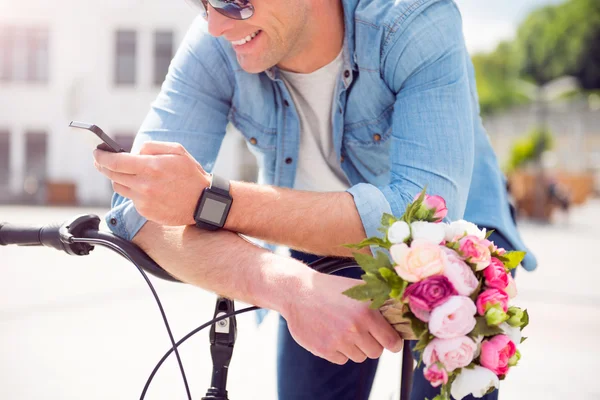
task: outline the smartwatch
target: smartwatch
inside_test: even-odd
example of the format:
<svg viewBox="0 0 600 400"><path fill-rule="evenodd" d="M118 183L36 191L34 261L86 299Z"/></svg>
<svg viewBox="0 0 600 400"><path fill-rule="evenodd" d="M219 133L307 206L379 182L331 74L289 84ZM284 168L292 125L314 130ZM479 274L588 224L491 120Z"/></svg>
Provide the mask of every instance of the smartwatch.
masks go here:
<svg viewBox="0 0 600 400"><path fill-rule="evenodd" d="M229 192L230 188L230 184L228 180L217 176L213 174L211 186L204 189L200 197L194 212L194 219L198 228L214 231L223 228L233 200Z"/></svg>

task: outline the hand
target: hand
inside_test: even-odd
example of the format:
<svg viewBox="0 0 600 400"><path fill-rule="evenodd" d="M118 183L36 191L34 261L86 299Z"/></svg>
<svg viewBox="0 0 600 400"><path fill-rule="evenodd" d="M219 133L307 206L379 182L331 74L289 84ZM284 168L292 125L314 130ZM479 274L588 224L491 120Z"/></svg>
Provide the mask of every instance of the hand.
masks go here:
<svg viewBox="0 0 600 400"><path fill-rule="evenodd" d="M364 362L367 357L375 359L381 356L384 348L397 353L402 349L402 338L385 319L378 310L369 309L368 305L347 297L341 293L361 281L342 277L316 273L308 275L309 281L305 279L299 290L281 312L286 320L292 337L303 347L315 355L337 364L345 364L349 359L357 363Z"/></svg>
<svg viewBox="0 0 600 400"><path fill-rule="evenodd" d="M196 205L202 190L210 185L211 176L202 167L185 149L181 144L165 142L145 142L140 150L139 155L126 153L113 153L94 149L95 167L111 180L114 191L123 196L132 200L137 211L144 217L159 224L168 226L191 225L195 223L193 215Z"/></svg>

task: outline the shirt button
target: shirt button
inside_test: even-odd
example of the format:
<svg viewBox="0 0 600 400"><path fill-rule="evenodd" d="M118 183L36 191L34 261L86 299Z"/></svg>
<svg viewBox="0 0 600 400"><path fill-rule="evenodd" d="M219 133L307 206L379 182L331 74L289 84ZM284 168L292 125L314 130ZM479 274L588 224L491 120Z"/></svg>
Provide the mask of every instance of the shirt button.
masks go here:
<svg viewBox="0 0 600 400"><path fill-rule="evenodd" d="M347 69L344 73L344 77L347 78L351 77L350 76L350 71L348 70Z"/></svg>
<svg viewBox="0 0 600 400"><path fill-rule="evenodd" d="M379 134L374 134L373 137L374 141L379 142L381 139L381 135Z"/></svg>
<svg viewBox="0 0 600 400"><path fill-rule="evenodd" d="M289 107L289 102L287 100L283 100L285 101L283 102L286 107Z"/></svg>
<svg viewBox="0 0 600 400"><path fill-rule="evenodd" d="M114 226L115 225L117 225L117 219L115 218L111 218L110 220L110 224Z"/></svg>
<svg viewBox="0 0 600 400"><path fill-rule="evenodd" d="M253 137L250 139L250 143L253 145L256 145L257 143L257 139Z"/></svg>
<svg viewBox="0 0 600 400"><path fill-rule="evenodd" d="M285 163L287 164L291 164L293 161L293 159L289 157L285 159Z"/></svg>

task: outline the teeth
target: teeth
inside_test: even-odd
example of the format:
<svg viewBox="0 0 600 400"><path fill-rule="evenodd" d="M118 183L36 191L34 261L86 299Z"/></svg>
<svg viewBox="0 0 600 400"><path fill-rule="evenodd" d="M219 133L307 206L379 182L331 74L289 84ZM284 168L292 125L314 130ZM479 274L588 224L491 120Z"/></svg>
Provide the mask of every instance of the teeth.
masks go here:
<svg viewBox="0 0 600 400"><path fill-rule="evenodd" d="M255 32L250 35L246 36L246 37L236 41L232 41L230 42L234 45L242 45L252 40L259 32L258 30L257 32Z"/></svg>

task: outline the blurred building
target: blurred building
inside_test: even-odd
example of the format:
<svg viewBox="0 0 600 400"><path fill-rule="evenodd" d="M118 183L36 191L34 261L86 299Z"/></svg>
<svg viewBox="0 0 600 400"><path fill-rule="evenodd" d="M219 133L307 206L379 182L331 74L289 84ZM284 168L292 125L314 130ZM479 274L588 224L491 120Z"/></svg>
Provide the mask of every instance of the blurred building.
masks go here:
<svg viewBox="0 0 600 400"><path fill-rule="evenodd" d="M87 132L67 127L71 119L95 123L125 147L130 146L137 130L159 90L172 57L197 11L184 1L146 0L116 0L94 1L56 0L51 2L38 0L0 0L0 201L27 204L59 203L72 201L86 205L107 205L112 191L110 183L94 169L90 145L80 137ZM241 139L233 135L227 135L224 154L220 154L216 168L225 176L237 179L253 179L255 170Z"/></svg>
<svg viewBox="0 0 600 400"><path fill-rule="evenodd" d="M549 104L545 112L545 122L554 139L554 147L548 156L552 159L547 159L548 167L573 172L600 171L600 97L593 94L566 101L559 101ZM540 125L539 109L533 104L518 107L501 113L484 117L483 121L499 159L504 161L508 159L512 147L516 140Z"/></svg>

